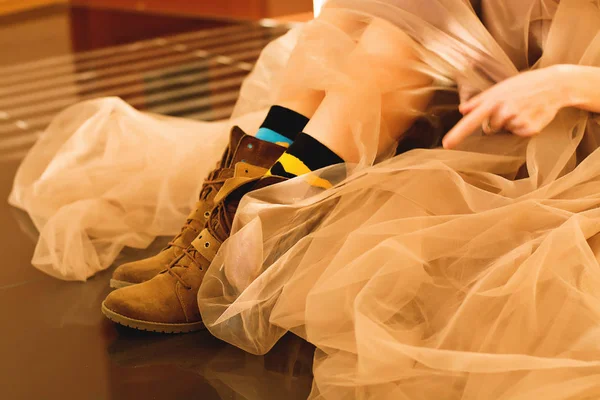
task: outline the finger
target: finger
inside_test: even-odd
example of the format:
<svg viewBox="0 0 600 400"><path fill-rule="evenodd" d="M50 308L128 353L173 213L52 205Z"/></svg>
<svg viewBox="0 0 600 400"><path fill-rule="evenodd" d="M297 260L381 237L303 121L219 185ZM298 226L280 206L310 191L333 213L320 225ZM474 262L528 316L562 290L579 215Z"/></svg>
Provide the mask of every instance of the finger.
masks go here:
<svg viewBox="0 0 600 400"><path fill-rule="evenodd" d="M459 110L463 115L469 113L474 109L481 104L484 99L484 93L479 94L475 96L463 103L459 105Z"/></svg>
<svg viewBox="0 0 600 400"><path fill-rule="evenodd" d="M486 118L482 124L481 128L482 128L483 133L486 135L492 135L495 133L492 129L490 125L490 121L489 118Z"/></svg>
<svg viewBox="0 0 600 400"><path fill-rule="evenodd" d="M459 106L459 110L463 115L470 112L484 103L489 99L494 96L494 94L498 92L499 86L495 85L479 93L463 103Z"/></svg>
<svg viewBox="0 0 600 400"><path fill-rule="evenodd" d="M480 128L482 124L491 114L495 106L495 103L485 103L475 109L460 120L446 135L443 140L443 146L448 149L453 148L470 135Z"/></svg>
<svg viewBox="0 0 600 400"><path fill-rule="evenodd" d="M504 128L508 131L512 133L515 133L516 131L520 131L526 127L526 124L516 118L513 118L506 124Z"/></svg>
<svg viewBox="0 0 600 400"><path fill-rule="evenodd" d="M530 137L539 134L547 124L544 118L540 116L535 112L529 112L525 114L520 114L513 119L507 127L510 131L512 133L518 136Z"/></svg>
<svg viewBox="0 0 600 400"><path fill-rule="evenodd" d="M536 128L529 123L527 119L516 119L515 126L511 128L511 133L517 136L528 137L536 135L538 132Z"/></svg>
<svg viewBox="0 0 600 400"><path fill-rule="evenodd" d="M524 127L522 128L518 128L514 130L511 131L514 135L524 137L529 137L537 135L539 131L528 127Z"/></svg>
<svg viewBox="0 0 600 400"><path fill-rule="evenodd" d="M509 122L515 117L515 114L510 111L507 106L503 106L498 108L495 112L493 112L489 120L489 124L488 128L492 133L496 133L504 129Z"/></svg>

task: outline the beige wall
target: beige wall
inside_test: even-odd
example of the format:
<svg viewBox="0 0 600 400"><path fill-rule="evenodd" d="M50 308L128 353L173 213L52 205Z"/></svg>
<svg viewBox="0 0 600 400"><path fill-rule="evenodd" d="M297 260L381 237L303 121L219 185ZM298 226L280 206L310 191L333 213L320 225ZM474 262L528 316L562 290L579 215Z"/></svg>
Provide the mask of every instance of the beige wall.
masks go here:
<svg viewBox="0 0 600 400"><path fill-rule="evenodd" d="M69 0L0 0L0 15L12 13L34 8L40 6L52 4L65 3Z"/></svg>
<svg viewBox="0 0 600 400"><path fill-rule="evenodd" d="M241 19L252 19L269 18L312 11L312 0L70 0L74 4L121 9L134 9L162 13L208 16Z"/></svg>
<svg viewBox="0 0 600 400"><path fill-rule="evenodd" d="M6 65L24 62L62 54L67 54L71 52L70 28L69 14L64 12L40 13L34 19L28 18L9 17L0 24L0 47L3 51L0 60L0 65Z"/></svg>
<svg viewBox="0 0 600 400"><path fill-rule="evenodd" d="M195 1L153 0L74 0L73 3L78 3L103 6L141 9L145 8L175 12L179 11L183 13L192 12L201 13L203 9L212 14L240 14L234 16L265 17L276 17L312 11L313 0L199 0ZM0 0L0 15L22 11L44 5L70 2L67 0ZM226 5L231 2L231 6Z"/></svg>
<svg viewBox="0 0 600 400"><path fill-rule="evenodd" d="M313 0L267 0L267 4L266 8L267 10L268 16L281 16L302 13L312 11L313 7Z"/></svg>

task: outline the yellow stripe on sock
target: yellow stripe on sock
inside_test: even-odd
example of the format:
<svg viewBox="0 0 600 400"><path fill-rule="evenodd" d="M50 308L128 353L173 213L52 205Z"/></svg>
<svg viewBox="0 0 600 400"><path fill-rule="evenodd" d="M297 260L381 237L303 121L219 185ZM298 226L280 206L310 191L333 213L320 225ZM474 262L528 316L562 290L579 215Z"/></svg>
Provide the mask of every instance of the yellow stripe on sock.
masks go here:
<svg viewBox="0 0 600 400"><path fill-rule="evenodd" d="M298 158L285 152L277 161L281 164L287 173L298 176L303 176L306 181L313 186L328 189L332 187L331 183L325 179L319 177L307 166ZM266 175L271 176L271 171L269 170Z"/></svg>

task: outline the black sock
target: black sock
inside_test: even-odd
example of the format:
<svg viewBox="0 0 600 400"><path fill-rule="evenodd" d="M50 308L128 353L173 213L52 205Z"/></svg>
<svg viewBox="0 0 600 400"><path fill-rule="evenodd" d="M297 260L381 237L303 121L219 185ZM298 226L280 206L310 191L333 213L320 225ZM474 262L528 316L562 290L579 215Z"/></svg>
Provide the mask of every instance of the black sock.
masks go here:
<svg viewBox="0 0 600 400"><path fill-rule="evenodd" d="M290 145L307 124L310 119L290 109L280 106L272 106L269 111L256 136L259 139L279 144Z"/></svg>
<svg viewBox="0 0 600 400"><path fill-rule="evenodd" d="M304 175L316 170L332 165L345 162L338 155L314 138L304 133L300 133L293 143L271 168L267 175L274 175L289 178ZM332 187L332 183L323 178L310 174L308 181L311 185L321 187L325 189Z"/></svg>

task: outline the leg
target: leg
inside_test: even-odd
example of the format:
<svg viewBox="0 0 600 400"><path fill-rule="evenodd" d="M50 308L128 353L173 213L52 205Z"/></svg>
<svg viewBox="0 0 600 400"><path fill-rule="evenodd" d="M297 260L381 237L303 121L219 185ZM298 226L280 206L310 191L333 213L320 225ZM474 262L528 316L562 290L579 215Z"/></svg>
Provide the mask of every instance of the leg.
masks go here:
<svg viewBox="0 0 600 400"><path fill-rule="evenodd" d="M303 131L328 147L346 161L358 162L361 156L358 142L352 138L352 128L354 111L359 113L363 105L375 99L381 102L381 133L376 152L382 152L399 140L404 132L411 126L419 112L423 112L431 97L424 89L431 83L431 78L422 72L408 68L398 68L398 60L402 60L404 64L418 63L419 59L414 49L412 39L396 28L383 21L376 20L367 27L350 59L347 73L360 84L360 90L343 92L329 92ZM385 88L398 88L386 92Z"/></svg>
<svg viewBox="0 0 600 400"><path fill-rule="evenodd" d="M395 141L412 122L413 114L406 109L424 109L428 98L397 90L381 90L390 87L422 88L427 86L429 79L415 72L395 70L397 57L408 61L417 59L406 36L383 24L377 22L371 24L364 32L353 56L355 61L350 63L347 73L360 83L357 92L329 93L321 104L323 93L309 89L294 96L280 98L282 104L300 110L310 117L316 109L308 131L314 136L303 134L295 141L272 168L278 167L283 173L272 173L276 177L262 178L263 169L251 168L252 161L267 163L266 155L282 154L285 148L233 131L231 144L219 167L205 183L199 207L190 217L189 221L163 257L149 262L153 272L157 266L162 269L157 275L145 274L140 283L116 290L103 302L103 313L117 322L140 329L164 332L183 332L201 329L202 323L198 309L197 294L205 272L215 256L219 247L228 237L241 196L254 188L267 185L329 165L344 161L353 161L359 157L358 144L350 140L352 122L349 117L364 101L367 95L383 104L381 115L384 134L375 147L385 148ZM319 225L321 219L318 215L305 222L295 234L302 235ZM326 189L331 185L326 179L307 174L310 185ZM235 185L225 186L226 178L242 181L241 188ZM269 166L274 162L274 157L269 160ZM251 270L243 276L252 275Z"/></svg>
<svg viewBox="0 0 600 400"><path fill-rule="evenodd" d="M199 203L188 219L180 234L176 236L167 248L156 256L123 265L114 272L112 283L113 288L135 284L149 280L164 269L182 249L186 248L197 235L213 205L212 197L219 191L223 184L220 174L217 170L210 176L202 190ZM277 94L275 104L260 128L267 128L254 133L258 139L277 144L290 144L303 129L321 103L325 95L324 91L312 89L302 84L301 79L290 89L283 86ZM328 9L321 14L318 22L326 25L330 32L337 33L355 40L360 37L366 24L358 18L346 12ZM252 141L250 149L254 149L254 152L238 157L254 165L264 168L271 167L283 149L276 150L271 146ZM239 130L234 130L229 147L218 169L234 167L230 164L235 158L233 154L236 150L240 141L251 142L249 138L243 139ZM301 44L293 52L292 57L311 51ZM289 78L298 81L298 76L290 74ZM265 153L264 149L271 149Z"/></svg>
<svg viewBox="0 0 600 400"><path fill-rule="evenodd" d="M303 57L312 54L311 41L301 41L290 55L291 65L284 70L280 80L284 83L278 89L274 103L275 110L272 108L261 128L268 128L268 133L258 133L259 138L267 140L273 137L272 130L282 134L288 138L290 143L295 139L295 135L302 131L307 122L314 114L325 96L325 91L313 88L302 79L302 75L298 73L297 62L303 65L306 61ZM334 9L326 9L313 24L317 25L317 35L343 37L346 42L356 42L362 34L366 25L365 20L351 14ZM316 34L309 28L309 36ZM299 119L298 115L305 117L305 122Z"/></svg>

